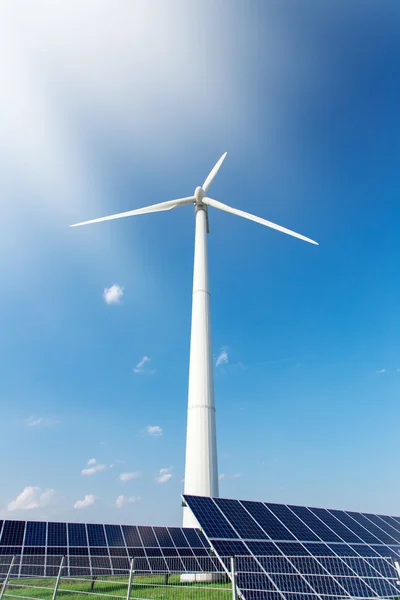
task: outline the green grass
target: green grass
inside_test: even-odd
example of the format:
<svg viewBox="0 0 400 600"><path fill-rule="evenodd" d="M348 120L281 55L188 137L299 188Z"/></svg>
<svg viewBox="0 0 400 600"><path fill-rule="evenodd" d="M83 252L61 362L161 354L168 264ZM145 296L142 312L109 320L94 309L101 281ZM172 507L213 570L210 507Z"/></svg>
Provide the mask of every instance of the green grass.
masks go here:
<svg viewBox="0 0 400 600"><path fill-rule="evenodd" d="M180 583L180 575L168 575L168 585L165 585L164 575L150 575L148 576L135 576L132 583L130 600L138 599L161 600L231 600L231 584L218 582L206 583L202 582ZM56 600L110 600L120 597L125 599L127 594L127 578L114 578L104 581L99 578L95 581L93 591L91 591L91 579L77 581L71 578L61 578ZM22 597L27 597L39 600L51 600L56 579L50 578L24 579L11 579L3 598Z"/></svg>

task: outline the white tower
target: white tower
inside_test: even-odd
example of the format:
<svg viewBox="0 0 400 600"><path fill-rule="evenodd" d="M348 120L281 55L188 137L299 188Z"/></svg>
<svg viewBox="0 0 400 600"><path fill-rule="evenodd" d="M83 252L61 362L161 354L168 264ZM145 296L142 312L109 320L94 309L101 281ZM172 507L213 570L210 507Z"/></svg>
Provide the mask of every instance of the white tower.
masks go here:
<svg viewBox="0 0 400 600"><path fill-rule="evenodd" d="M201 187L194 192L200 202L195 204L195 240L190 354L186 451L184 494L218 497L218 476L213 371L213 361L211 335L210 300L208 273L207 241L208 223L207 206L201 202ZM183 510L183 526L188 527L198 527L197 520L186 506Z"/></svg>
<svg viewBox="0 0 400 600"><path fill-rule="evenodd" d="M195 204L195 241L192 314L189 378L185 476L184 493L190 495L218 497L218 478L215 413L213 379L213 364L211 340L210 309L210 300L208 278L207 238L208 226L208 206L258 223L313 244L317 242L286 228L246 212L236 209L206 196L207 191L226 157L226 152L216 164L206 179L202 187L197 187L193 196L160 203L143 208L133 210L72 225L72 227L137 215L170 210L188 204ZM188 508L184 508L183 525L195 528L198 524Z"/></svg>

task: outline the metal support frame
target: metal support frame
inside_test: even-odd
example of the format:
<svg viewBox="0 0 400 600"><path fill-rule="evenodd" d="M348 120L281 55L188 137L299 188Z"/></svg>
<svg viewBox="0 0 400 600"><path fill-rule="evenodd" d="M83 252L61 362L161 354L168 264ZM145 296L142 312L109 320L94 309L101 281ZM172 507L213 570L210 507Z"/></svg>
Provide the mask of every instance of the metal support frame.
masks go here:
<svg viewBox="0 0 400 600"><path fill-rule="evenodd" d="M400 585L400 564L398 560L396 558L393 562L395 568L398 575L399 579L396 583L398 584L396 585Z"/></svg>
<svg viewBox="0 0 400 600"><path fill-rule="evenodd" d="M3 584L2 588L0 592L0 600L2 600L3 597L10 578L12 569L14 565L15 559L15 554L12 558L7 574L3 582Z"/></svg>
<svg viewBox="0 0 400 600"><path fill-rule="evenodd" d="M65 559L64 555L61 559L59 570L56 581L55 586L53 591L52 600L56 600L57 593L60 581L62 575L62 571L64 564L64 557Z"/></svg>
<svg viewBox="0 0 400 600"><path fill-rule="evenodd" d="M235 557L231 555L230 560L231 577L232 585L232 600L238 600L237 586L236 575L236 570Z"/></svg>
<svg viewBox="0 0 400 600"><path fill-rule="evenodd" d="M132 558L131 562L130 563L130 568L128 584L127 595L127 600L130 600L130 596L131 592L133 577L135 572L134 570L135 562L135 558Z"/></svg>

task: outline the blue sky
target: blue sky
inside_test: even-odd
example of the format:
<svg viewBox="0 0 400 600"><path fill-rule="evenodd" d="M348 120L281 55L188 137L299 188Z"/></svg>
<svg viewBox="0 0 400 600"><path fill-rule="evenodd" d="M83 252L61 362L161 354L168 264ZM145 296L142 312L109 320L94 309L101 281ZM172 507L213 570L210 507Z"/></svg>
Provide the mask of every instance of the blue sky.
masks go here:
<svg viewBox="0 0 400 600"><path fill-rule="evenodd" d="M77 2L8 0L0 7L0 128L1 200L0 265L3 285L0 300L0 389L1 515L21 518L179 525L184 460L194 220L191 208L75 229L68 224L191 194L225 150L229 154L213 186L212 197L284 225L320 242L319 248L224 213L210 211L209 247L213 340L215 367L220 483L222 496L399 514L398 442L400 373L398 253L400 129L399 104L400 6L397 0L335 2L262 0L189 3L183 0L119 2L108 0Z"/></svg>

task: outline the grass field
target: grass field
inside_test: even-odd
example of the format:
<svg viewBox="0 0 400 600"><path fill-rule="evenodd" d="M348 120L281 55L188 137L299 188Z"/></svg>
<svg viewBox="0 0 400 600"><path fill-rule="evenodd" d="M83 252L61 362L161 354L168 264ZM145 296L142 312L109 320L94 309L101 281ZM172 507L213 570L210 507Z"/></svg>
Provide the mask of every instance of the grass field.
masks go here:
<svg viewBox="0 0 400 600"><path fill-rule="evenodd" d="M130 597L131 599L168 600L231 600L231 584L215 582L205 583L198 582L188 583L180 583L180 575L169 575L167 585L164 575L152 575L148 576L137 576L133 579ZM128 586L126 579L111 578L106 581L99 579L95 581L93 586L91 579L75 580L71 578L62 578L57 593L57 600L98 600L126 599ZM52 600L55 582L52 578L24 579L11 579L2 598L18 597L22 599L31 598L39 600Z"/></svg>

